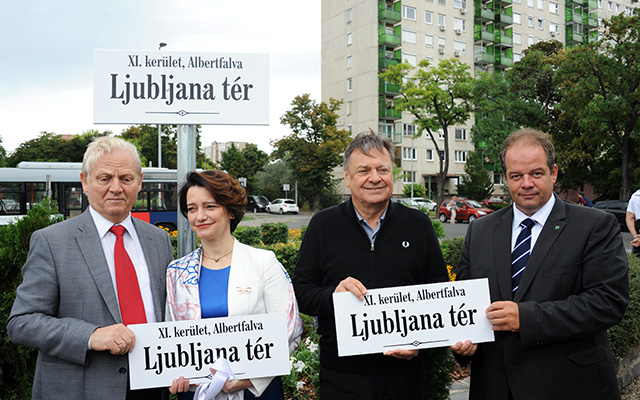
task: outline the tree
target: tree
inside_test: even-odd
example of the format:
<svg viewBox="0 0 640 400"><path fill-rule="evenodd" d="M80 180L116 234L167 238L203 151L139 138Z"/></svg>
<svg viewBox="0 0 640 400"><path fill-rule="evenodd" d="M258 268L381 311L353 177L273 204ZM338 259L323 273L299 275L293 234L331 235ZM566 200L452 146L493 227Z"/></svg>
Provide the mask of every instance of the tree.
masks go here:
<svg viewBox="0 0 640 400"><path fill-rule="evenodd" d="M469 66L454 59L441 60L437 67L432 67L429 60L423 59L415 69L407 62L392 66L379 75L386 81L401 86L399 97L395 101L396 110L410 112L414 117L414 123L419 127L417 137L425 131L429 134L439 159L439 170L436 177L437 187L437 203L440 204L444 199L444 185L448 175L450 155L449 144L450 140L449 127L466 123L472 110L472 91L474 79L468 71ZM440 149L440 142L438 138L440 131L444 136L444 148Z"/></svg>
<svg viewBox="0 0 640 400"><path fill-rule="evenodd" d="M330 189L333 183L332 170L342 163L342 154L349 142L350 136L349 131L337 129L338 111L342 102L331 98L328 104L324 102L318 103L311 99L308 93L294 98L291 110L286 112L281 118L281 123L291 128L292 134L284 138L271 143L275 150L272 154L272 158L280 158L288 162L293 171L294 178L299 182L299 190L311 205L313 213L319 210L322 192Z"/></svg>
<svg viewBox="0 0 640 400"><path fill-rule="evenodd" d="M5 149L2 145L2 141L3 141L2 137L0 137L0 168L2 167L6 167L7 165L7 154Z"/></svg>
<svg viewBox="0 0 640 400"><path fill-rule="evenodd" d="M283 193L282 189L284 184L289 184L294 180L293 175L293 170L289 167L289 163L282 160L278 160L265 166L262 171L257 172L255 177L257 185L257 194L263 195L272 200L276 198L282 197Z"/></svg>
<svg viewBox="0 0 640 400"><path fill-rule="evenodd" d="M577 47L568 52L567 61L559 73L559 77L565 94L559 107L568 121L575 127L572 139L565 139L572 144L581 144L586 150L585 165L593 171L601 171L600 165L608 159L620 158L619 199L628 200L632 192L636 162L636 143L640 130L638 122L640 115L640 11L634 8L634 12L630 17L622 13L604 21L604 29L602 39L584 46Z"/></svg>
<svg viewBox="0 0 640 400"><path fill-rule="evenodd" d="M414 183L413 185L409 184L405 184L403 187L403 196L406 197L425 197L426 195L426 189L424 185L425 184L416 184ZM413 196L412 193L412 189L413 191Z"/></svg>
<svg viewBox="0 0 640 400"><path fill-rule="evenodd" d="M257 188L256 173L262 170L267 164L269 160L268 154L258 149L257 145L253 144L248 144L241 152L233 145L226 151L221 153L221 158L220 167L238 178L243 177L247 179L246 190L248 194L256 193Z"/></svg>
<svg viewBox="0 0 640 400"><path fill-rule="evenodd" d="M469 152L465 166L466 175L462 181L457 187L459 194L471 199L481 200L490 197L493 192L493 182L492 178L484 167L484 157L482 152Z"/></svg>
<svg viewBox="0 0 640 400"><path fill-rule="evenodd" d="M156 125L152 125L142 124L129 127L121 133L121 137L137 146L144 166L150 161L153 166L158 166L158 129ZM177 169L177 125L161 125L161 139L162 161L162 167L172 169ZM205 160L205 156L201 148L200 126L196 125L196 165L203 165Z"/></svg>
<svg viewBox="0 0 640 400"><path fill-rule="evenodd" d="M106 131L101 133L95 130L91 130L79 135L73 136L71 140L65 140L55 133L49 132L42 132L39 137L22 143L18 147L8 158L7 165L14 168L21 161L67 162L82 162L83 156L87 146L94 138L108 135L112 132Z"/></svg>

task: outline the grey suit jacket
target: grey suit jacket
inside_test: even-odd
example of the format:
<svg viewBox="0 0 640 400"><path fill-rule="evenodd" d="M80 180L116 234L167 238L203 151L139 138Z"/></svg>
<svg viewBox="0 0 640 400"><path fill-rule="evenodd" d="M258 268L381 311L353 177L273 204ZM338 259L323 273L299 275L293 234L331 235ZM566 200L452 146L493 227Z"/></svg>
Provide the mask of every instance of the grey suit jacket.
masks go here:
<svg viewBox="0 0 640 400"><path fill-rule="evenodd" d="M33 389L33 399L125 399L128 377L128 356L114 356L107 351L99 352L87 350L90 336L96 328L122 322L111 277L97 231L88 209L82 215L37 231L32 235L28 257L22 273L23 281L19 287L7 325L8 336L15 343L39 350ZM140 241L148 267L156 317L158 321L164 320L166 267L172 260L171 244L167 234L162 230L133 217L133 222Z"/></svg>
<svg viewBox="0 0 640 400"><path fill-rule="evenodd" d="M615 371L606 333L607 329L621 320L628 302L627 258L617 221L611 214L565 202L556 197L555 205L533 249L514 299L511 292L511 242L513 211L511 206L473 222L468 229L458 271L458 279L489 278L491 302L509 300L519 303L520 332L496 332L496 342L480 344L473 357L470 399L506 400L511 390L514 399L618 399Z"/></svg>

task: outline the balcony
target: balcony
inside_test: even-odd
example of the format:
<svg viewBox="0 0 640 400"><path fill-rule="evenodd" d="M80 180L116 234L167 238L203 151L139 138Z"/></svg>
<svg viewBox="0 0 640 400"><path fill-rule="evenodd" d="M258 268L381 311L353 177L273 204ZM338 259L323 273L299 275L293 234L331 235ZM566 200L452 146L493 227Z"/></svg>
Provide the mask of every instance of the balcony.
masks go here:
<svg viewBox="0 0 640 400"><path fill-rule="evenodd" d="M474 62L477 64L482 65L486 65L495 63L495 58L494 54L486 53L487 52L484 52L480 53L476 53L474 56Z"/></svg>
<svg viewBox="0 0 640 400"><path fill-rule="evenodd" d="M474 33L474 40L477 42L493 43L493 42L495 38L494 32L489 31L480 29L476 29Z"/></svg>
<svg viewBox="0 0 640 400"><path fill-rule="evenodd" d="M503 8L501 7L512 5L513 1L511 0L494 0L494 3L496 7L498 7Z"/></svg>
<svg viewBox="0 0 640 400"><path fill-rule="evenodd" d="M503 26L512 24L512 16L504 13L497 13L496 12L494 21L496 25Z"/></svg>
<svg viewBox="0 0 640 400"><path fill-rule="evenodd" d="M591 28L597 28L598 26L598 14L597 12L593 12L589 14L583 14L583 23L586 27Z"/></svg>
<svg viewBox="0 0 640 400"><path fill-rule="evenodd" d="M475 8L475 20L479 22L490 22L494 20L494 11L485 7L484 5L480 3L476 3Z"/></svg>
<svg viewBox="0 0 640 400"><path fill-rule="evenodd" d="M565 5L566 9L573 8L571 7L578 6L582 6L583 4L583 0L565 0Z"/></svg>
<svg viewBox="0 0 640 400"><path fill-rule="evenodd" d="M381 33L383 34L379 34L379 46L385 46L389 48L395 48L400 46L401 42L401 36L397 34Z"/></svg>
<svg viewBox="0 0 640 400"><path fill-rule="evenodd" d="M584 42L584 38L582 34L574 32L567 30L567 32L566 39L567 43L582 43Z"/></svg>
<svg viewBox="0 0 640 400"><path fill-rule="evenodd" d="M513 47L513 40L512 36L509 36L499 31L495 33L495 37L494 42L495 46L506 47Z"/></svg>
<svg viewBox="0 0 640 400"><path fill-rule="evenodd" d="M495 57L495 66L499 68L509 68L513 66L513 58L505 55L497 54Z"/></svg>
<svg viewBox="0 0 640 400"><path fill-rule="evenodd" d="M394 9L385 8L381 10L380 10L378 14L378 18L380 22L387 24L395 24L400 22L401 20L401 12L393 10Z"/></svg>
<svg viewBox="0 0 640 400"><path fill-rule="evenodd" d="M589 8L589 10L597 10L598 8L597 0L585 0L583 4Z"/></svg>
<svg viewBox="0 0 640 400"><path fill-rule="evenodd" d="M402 143L402 132L398 132L394 131L392 132L378 132L378 134L381 138L386 139L391 139L394 144L397 144Z"/></svg>
<svg viewBox="0 0 640 400"><path fill-rule="evenodd" d="M391 94L396 95L400 93L400 91L401 87L399 85L386 82L381 79L379 81L379 94Z"/></svg>

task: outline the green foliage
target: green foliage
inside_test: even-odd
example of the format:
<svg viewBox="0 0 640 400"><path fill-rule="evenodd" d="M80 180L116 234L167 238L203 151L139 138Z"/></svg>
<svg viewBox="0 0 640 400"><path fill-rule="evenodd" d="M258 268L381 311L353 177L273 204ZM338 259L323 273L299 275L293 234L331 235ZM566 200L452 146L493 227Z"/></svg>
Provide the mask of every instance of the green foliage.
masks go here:
<svg viewBox="0 0 640 400"><path fill-rule="evenodd" d="M317 391L319 387L319 349L318 345L319 339L319 335L317 332L317 319L303 314L301 314L304 329L301 343L298 349L295 350L291 357L291 370L290 374L282 377L283 386L285 394L285 398L298 400L305 399L314 399L318 398Z"/></svg>
<svg viewBox="0 0 640 400"><path fill-rule="evenodd" d="M27 257L31 235L37 230L45 227L61 220L55 202L49 199L45 199L34 205L23 218L9 225L0 226L0 321L4 321L0 325L0 383L0 391L3 399L13 400L30 398L37 354L35 350L12 344L8 338L5 323L8 318L16 293L17 287L21 281L21 271Z"/></svg>
<svg viewBox="0 0 640 400"><path fill-rule="evenodd" d="M290 168L288 163L282 160L278 160L265 166L262 171L258 171L255 176L257 186L256 195L262 195L271 200L282 197L284 197L283 184L290 184L292 188L295 180L293 176L293 170Z"/></svg>
<svg viewBox="0 0 640 400"><path fill-rule="evenodd" d="M256 246L262 244L262 231L260 227L248 226L239 226L233 231L233 236L237 239L242 243L252 246Z"/></svg>
<svg viewBox="0 0 640 400"><path fill-rule="evenodd" d="M425 400L448 400L450 395L450 391L452 384L451 373L456 370L456 363L451 352L447 347L442 348L434 348L423 350L424 358L425 388Z"/></svg>
<svg viewBox="0 0 640 400"><path fill-rule="evenodd" d="M629 263L629 286L630 290L629 303L628 307L621 322L608 330L609 341L614 357L624 357L629 354L631 349L640 346L640 258L630 253L628 257Z"/></svg>
<svg viewBox="0 0 640 400"><path fill-rule="evenodd" d="M445 236L445 230L443 225L441 221L437 220L431 220L431 222L433 226L436 233L436 235L439 239L443 239Z"/></svg>
<svg viewBox="0 0 640 400"><path fill-rule="evenodd" d="M468 120L473 108L472 104L474 79L468 70L469 66L455 59L446 59L440 60L437 67L431 66L430 60L424 59L419 62L417 69L412 67L407 61L390 67L379 76L387 82L401 86L399 97L387 100L394 102L396 111L405 111L411 113L418 128L417 137L425 131L429 133L431 138L437 138L438 132L442 132L444 139L443 155L440 154L441 144L434 139L432 140L439 158L444 156L445 161L451 159L449 150L450 136L449 128L456 125L462 125ZM444 190L449 168L449 162L440 162L436 180L438 205L444 200Z"/></svg>
<svg viewBox="0 0 640 400"><path fill-rule="evenodd" d="M288 239L289 230L287 225L284 223L265 223L261 225L262 235L262 242L267 245L278 243L286 243Z"/></svg>
<svg viewBox="0 0 640 400"><path fill-rule="evenodd" d="M457 237L455 238L442 240L440 244L441 249L446 265L452 266L451 273L456 273L458 267L461 254L464 244L464 237Z"/></svg>
<svg viewBox="0 0 640 400"><path fill-rule="evenodd" d="M21 161L71 162L81 162L87 145L95 138L108 135L112 132L107 131L100 133L94 130L90 130L80 135L75 135L69 140L65 140L55 133L47 132L42 132L39 137L22 143L18 147L7 159L7 166L14 167Z"/></svg>
<svg viewBox="0 0 640 400"><path fill-rule="evenodd" d="M350 136L349 131L337 129L338 111L342 102L331 98L328 104L324 102L318 103L311 99L308 93L294 98L292 102L293 108L281 117L281 123L290 127L292 131L291 135L271 143L275 150L270 157L277 159L281 159L288 163L298 184L299 191L311 206L314 212L320 210L320 200L322 192L334 182L332 173L333 169L342 163L342 154L349 142Z"/></svg>
<svg viewBox="0 0 640 400"><path fill-rule="evenodd" d="M490 196L493 192L493 179L484 167L484 160L482 152L468 152L467 161L465 165L465 169L466 175L462 181L458 184L457 188L459 194L471 199L481 200Z"/></svg>
<svg viewBox="0 0 640 400"><path fill-rule="evenodd" d="M1 136L0 137L0 168L6 167L7 165L7 154L6 150L2 144L3 140Z"/></svg>
<svg viewBox="0 0 640 400"><path fill-rule="evenodd" d="M405 184L403 187L403 196L408 198L415 197L427 197L426 194L426 188L424 184L420 183L414 183L413 185L409 184ZM411 194L412 188L413 186L413 197Z"/></svg>
<svg viewBox="0 0 640 400"><path fill-rule="evenodd" d="M297 261L300 243L286 243L281 242L273 244L261 246L264 248L270 250L274 252L278 260L284 267L290 276L293 276L294 269Z"/></svg>
<svg viewBox="0 0 640 400"><path fill-rule="evenodd" d="M269 160L269 156L265 152L258 149L257 145L248 143L244 149L239 150L233 145L226 151L221 154L220 168L228 172L236 177L244 177L247 181L246 190L248 194L257 194L258 186L256 174L266 166Z"/></svg>

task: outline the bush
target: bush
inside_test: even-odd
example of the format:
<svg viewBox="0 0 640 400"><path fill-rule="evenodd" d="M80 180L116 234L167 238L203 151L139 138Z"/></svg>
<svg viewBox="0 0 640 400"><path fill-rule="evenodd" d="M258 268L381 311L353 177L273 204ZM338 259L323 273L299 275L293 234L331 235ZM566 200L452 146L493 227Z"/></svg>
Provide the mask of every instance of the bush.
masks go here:
<svg viewBox="0 0 640 400"><path fill-rule="evenodd" d="M286 399L314 399L318 398L319 376L319 336L317 332L317 319L303 314L301 314L304 328L302 340L298 349L296 349L290 358L291 370L290 374L282 377L283 386Z"/></svg>
<svg viewBox="0 0 640 400"><path fill-rule="evenodd" d="M450 395L450 391L452 384L451 373L457 368L456 363L450 350L446 347L441 347L422 350L424 357L425 391L425 399L432 400L448 400Z"/></svg>
<svg viewBox="0 0 640 400"><path fill-rule="evenodd" d="M628 254L629 266L629 283L630 293L629 304L621 322L609 329L608 332L609 341L614 357L622 358L628 355L632 348L638 347L640 343L640 259L632 254Z"/></svg>
<svg viewBox="0 0 640 400"><path fill-rule="evenodd" d="M299 251L300 243L274 243L276 244L257 246L274 252L278 260L284 267L290 276L292 277L297 261Z"/></svg>
<svg viewBox="0 0 640 400"><path fill-rule="evenodd" d="M261 225L262 235L262 242L267 245L278 243L286 243L288 239L289 231L288 226L284 223L265 223Z"/></svg>
<svg viewBox="0 0 640 400"><path fill-rule="evenodd" d="M262 230L260 227L246 226L238 226L233 233L233 236L237 239L242 243L252 246L259 246L262 242Z"/></svg>
<svg viewBox="0 0 640 400"><path fill-rule="evenodd" d="M8 317L15 298L17 287L21 281L21 271L28 254L30 238L33 232L37 230L62 220L62 216L58 215L56 203L48 199L44 199L29 210L26 216L9 225L0 226L0 321L0 376L0 391L3 399L11 400L31 398L31 392L35 368L37 353L34 349L13 345L7 336L5 323Z"/></svg>
<svg viewBox="0 0 640 400"><path fill-rule="evenodd" d="M450 274L451 275L455 276L458 266L465 239L464 237L458 237L450 239L442 240L440 245L446 265L451 267L448 267Z"/></svg>

